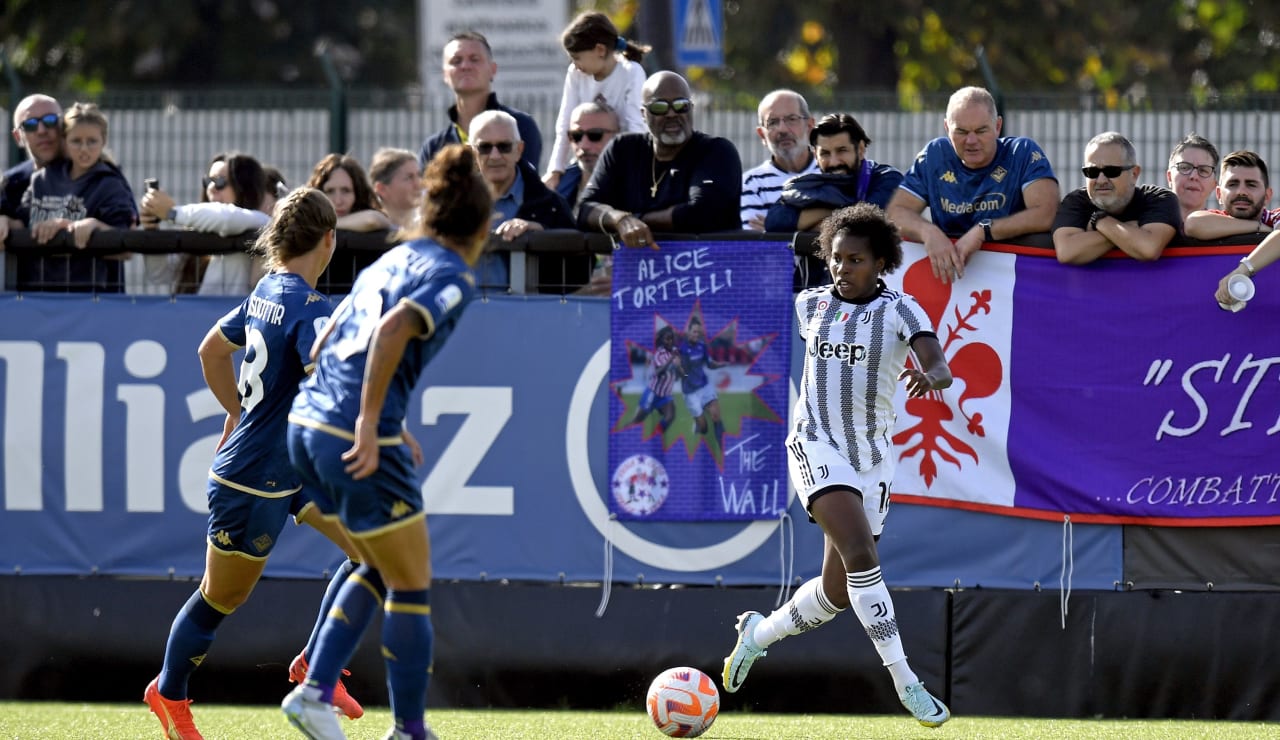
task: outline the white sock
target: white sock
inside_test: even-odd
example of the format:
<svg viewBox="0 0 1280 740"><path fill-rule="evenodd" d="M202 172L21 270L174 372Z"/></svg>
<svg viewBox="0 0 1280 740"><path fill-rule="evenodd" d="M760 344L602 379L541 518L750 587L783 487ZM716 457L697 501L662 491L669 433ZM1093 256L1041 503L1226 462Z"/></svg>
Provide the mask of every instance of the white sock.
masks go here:
<svg viewBox="0 0 1280 740"><path fill-rule="evenodd" d="M880 656L884 665L888 667L900 696L906 686L918 680L907 664L904 649L901 641L892 600L881 576L880 567L868 571L847 574L847 589L853 609Z"/></svg>
<svg viewBox="0 0 1280 740"><path fill-rule="evenodd" d="M842 611L831 604L824 591L821 577L816 577L802 584L787 603L773 612L755 627L753 638L757 645L764 648L788 636L797 635L819 627L832 619Z"/></svg>

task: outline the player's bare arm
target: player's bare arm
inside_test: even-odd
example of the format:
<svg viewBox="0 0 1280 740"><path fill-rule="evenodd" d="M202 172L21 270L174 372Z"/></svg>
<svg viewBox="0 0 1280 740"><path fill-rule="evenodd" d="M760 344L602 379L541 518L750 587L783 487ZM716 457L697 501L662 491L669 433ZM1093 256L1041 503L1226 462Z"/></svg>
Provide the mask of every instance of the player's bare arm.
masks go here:
<svg viewBox="0 0 1280 740"><path fill-rule="evenodd" d="M240 411L240 399L232 356L239 348L229 343L215 324L207 333L198 348L198 354L204 379L210 390L229 416L238 418Z"/></svg>
<svg viewBox="0 0 1280 740"><path fill-rule="evenodd" d="M379 449L377 435L378 423L390 382L399 365L409 341L426 333L429 327L417 311L402 303L393 308L382 317L372 336L361 393L360 412L356 420L355 445L341 456L348 464L345 469L356 481L368 477L377 470L379 463Z"/></svg>
<svg viewBox="0 0 1280 740"><path fill-rule="evenodd" d="M951 386L953 379L940 344L936 336L919 336L912 342L912 347L918 367L906 367L900 374L898 379L908 381L906 386L909 397L916 398L921 397L932 391L942 390Z"/></svg>

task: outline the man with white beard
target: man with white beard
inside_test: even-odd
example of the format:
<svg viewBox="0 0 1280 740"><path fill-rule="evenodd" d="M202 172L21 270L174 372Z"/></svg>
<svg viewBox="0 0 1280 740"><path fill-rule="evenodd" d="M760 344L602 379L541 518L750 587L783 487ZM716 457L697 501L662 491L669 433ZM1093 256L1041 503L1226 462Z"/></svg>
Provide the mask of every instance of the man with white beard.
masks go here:
<svg viewBox="0 0 1280 740"><path fill-rule="evenodd" d="M820 170L808 144L810 134L815 124L806 101L801 95L791 90L779 89L769 93L759 102L757 134L770 155L764 162L744 173L740 206L740 219L743 230L763 231L766 214L770 206L778 200L786 181L798 175L815 173Z"/></svg>
<svg viewBox="0 0 1280 740"><path fill-rule="evenodd" d="M738 230L742 174L740 157L732 141L693 130L694 105L687 80L672 71L660 71L649 77L642 91L642 106L649 133L619 133L602 152L594 174L583 192L577 213L578 227L585 231L615 232L625 246L655 248L654 233L703 234Z"/></svg>

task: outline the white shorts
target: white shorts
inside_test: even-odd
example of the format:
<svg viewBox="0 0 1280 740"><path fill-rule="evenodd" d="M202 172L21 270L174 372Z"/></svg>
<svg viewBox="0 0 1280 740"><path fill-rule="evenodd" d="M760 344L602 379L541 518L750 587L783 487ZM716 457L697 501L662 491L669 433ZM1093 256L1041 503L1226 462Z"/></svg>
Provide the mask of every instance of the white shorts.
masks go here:
<svg viewBox="0 0 1280 740"><path fill-rule="evenodd" d="M718 398L716 390L713 383L709 382L704 386L694 391L684 393L684 397L687 409L692 417L696 418L702 415L706 406L710 403Z"/></svg>
<svg viewBox="0 0 1280 740"><path fill-rule="evenodd" d="M799 498L808 513L814 500L836 488L851 488L862 494L863 506L872 534L877 536L881 534L890 502L890 489L897 459L890 457L866 471L856 471L842 452L826 442L813 442L790 435L786 443L789 475Z"/></svg>

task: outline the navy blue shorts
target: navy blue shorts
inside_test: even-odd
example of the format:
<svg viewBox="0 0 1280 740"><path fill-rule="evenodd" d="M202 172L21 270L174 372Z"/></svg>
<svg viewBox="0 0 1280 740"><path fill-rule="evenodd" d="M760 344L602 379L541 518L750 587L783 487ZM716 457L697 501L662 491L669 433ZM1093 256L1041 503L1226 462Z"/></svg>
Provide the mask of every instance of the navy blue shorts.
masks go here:
<svg viewBox="0 0 1280 740"><path fill-rule="evenodd" d="M379 467L372 476L355 481L344 469L348 463L340 458L353 444L351 440L320 430L290 422L288 429L288 449L290 458L314 504L323 515L336 516L353 536L371 536L425 517L422 494L413 462L407 446L403 443L381 446Z"/></svg>
<svg viewBox="0 0 1280 740"><path fill-rule="evenodd" d="M297 494L274 497L259 496L233 488L211 478L208 483L209 524L208 529L208 541L214 548L227 553L238 553L252 559L265 560L273 549L297 499Z"/></svg>

